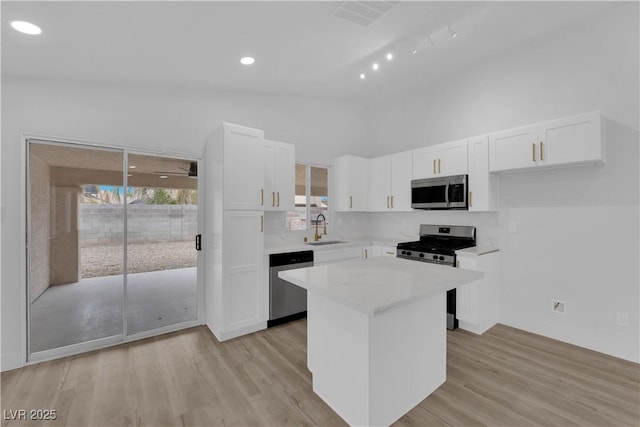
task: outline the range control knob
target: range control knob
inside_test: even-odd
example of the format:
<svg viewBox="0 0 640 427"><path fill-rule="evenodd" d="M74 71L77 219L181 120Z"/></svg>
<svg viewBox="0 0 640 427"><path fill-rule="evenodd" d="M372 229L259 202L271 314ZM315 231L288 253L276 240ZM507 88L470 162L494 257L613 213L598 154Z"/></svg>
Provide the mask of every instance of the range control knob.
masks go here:
<svg viewBox="0 0 640 427"><path fill-rule="evenodd" d="M403 251L405 250L401 251L402 256L403 255L406 255L407 253L407 251Z"/></svg>
<svg viewBox="0 0 640 427"><path fill-rule="evenodd" d="M441 260L444 260L444 256L440 256L439 259L439 260L443 261Z"/></svg>
<svg viewBox="0 0 640 427"><path fill-rule="evenodd" d="M424 253L420 253L419 256L420 258L424 258Z"/></svg>
<svg viewBox="0 0 640 427"><path fill-rule="evenodd" d="M433 259L436 260L438 259L438 256L437 255L433 255Z"/></svg>
<svg viewBox="0 0 640 427"><path fill-rule="evenodd" d="M407 251L406 255L410 256L413 254L409 251Z"/></svg>

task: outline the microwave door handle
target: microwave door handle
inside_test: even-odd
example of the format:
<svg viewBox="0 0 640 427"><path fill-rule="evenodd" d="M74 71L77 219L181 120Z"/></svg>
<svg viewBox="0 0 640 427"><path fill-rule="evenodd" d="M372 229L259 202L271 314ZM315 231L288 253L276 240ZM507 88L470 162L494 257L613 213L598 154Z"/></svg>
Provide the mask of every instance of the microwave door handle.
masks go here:
<svg viewBox="0 0 640 427"><path fill-rule="evenodd" d="M449 188L450 184L451 183L447 182L445 190L445 202L447 207L449 207Z"/></svg>

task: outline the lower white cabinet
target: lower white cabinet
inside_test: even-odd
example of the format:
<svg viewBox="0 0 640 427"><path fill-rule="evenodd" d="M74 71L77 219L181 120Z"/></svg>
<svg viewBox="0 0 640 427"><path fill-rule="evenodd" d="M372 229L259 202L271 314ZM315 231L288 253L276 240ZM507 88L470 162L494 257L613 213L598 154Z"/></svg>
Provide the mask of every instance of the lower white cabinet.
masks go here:
<svg viewBox="0 0 640 427"><path fill-rule="evenodd" d="M386 256L391 257L396 257L396 247L390 246L385 245L373 244L371 250L371 256L374 257Z"/></svg>
<svg viewBox="0 0 640 427"><path fill-rule="evenodd" d="M269 290L263 285L264 237L264 217L261 211L224 211L221 225L224 230L224 235L215 236L219 239L211 249L213 257L213 277L209 276L206 291L207 321L217 338L221 341L261 329L266 327L266 316L262 302L267 295L263 294Z"/></svg>
<svg viewBox="0 0 640 427"><path fill-rule="evenodd" d="M484 272L485 276L480 280L458 287L456 294L456 314L459 321L459 328L478 334L484 333L498 322L499 262L499 251L480 255L474 254L457 254L458 267L464 269Z"/></svg>
<svg viewBox="0 0 640 427"><path fill-rule="evenodd" d="M359 246L353 247L332 249L314 250L314 265L318 265L334 263L357 259L365 258L368 254L368 247Z"/></svg>

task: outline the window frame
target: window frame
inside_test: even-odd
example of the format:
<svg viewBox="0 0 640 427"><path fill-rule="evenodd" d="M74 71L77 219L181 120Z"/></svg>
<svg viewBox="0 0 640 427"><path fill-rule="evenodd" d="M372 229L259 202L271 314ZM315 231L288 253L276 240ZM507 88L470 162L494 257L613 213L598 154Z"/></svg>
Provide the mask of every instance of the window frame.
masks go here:
<svg viewBox="0 0 640 427"><path fill-rule="evenodd" d="M328 224L330 223L332 209L330 200L332 199L331 188L331 184L332 166L318 163L301 161L295 160L296 165L300 164L305 166L305 228L297 230L293 230L289 228L289 224L287 224L287 230L291 232L302 232L306 233L313 228L310 227L312 218L310 218L311 208L310 204L311 192L311 167L322 168L327 169L327 199L329 203L325 216ZM294 200L296 195L294 190Z"/></svg>

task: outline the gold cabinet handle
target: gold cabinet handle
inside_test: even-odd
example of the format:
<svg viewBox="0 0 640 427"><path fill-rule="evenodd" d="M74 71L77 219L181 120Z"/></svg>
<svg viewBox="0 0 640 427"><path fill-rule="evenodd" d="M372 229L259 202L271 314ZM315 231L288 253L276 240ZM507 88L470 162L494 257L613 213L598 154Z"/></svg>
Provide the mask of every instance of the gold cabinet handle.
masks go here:
<svg viewBox="0 0 640 427"><path fill-rule="evenodd" d="M438 173L441 173L441 159L438 159Z"/></svg>
<svg viewBox="0 0 640 427"><path fill-rule="evenodd" d="M391 207L393 210L394 206L394 197L392 194L391 199Z"/></svg>
<svg viewBox="0 0 640 427"><path fill-rule="evenodd" d="M433 163L433 173L435 176L436 172L436 161L434 158Z"/></svg>
<svg viewBox="0 0 640 427"><path fill-rule="evenodd" d="M540 160L543 161L544 161L543 144L542 140L541 142L540 140Z"/></svg>
<svg viewBox="0 0 640 427"><path fill-rule="evenodd" d="M469 194L469 207L472 207L473 206L472 191L470 191Z"/></svg>
<svg viewBox="0 0 640 427"><path fill-rule="evenodd" d="M259 191L261 191L261 206L264 206L264 190L263 188Z"/></svg>
<svg viewBox="0 0 640 427"><path fill-rule="evenodd" d="M280 205L280 199L279 192L277 192L277 207L281 206Z"/></svg>
<svg viewBox="0 0 640 427"><path fill-rule="evenodd" d="M532 144L532 161L535 162L536 160L536 149L535 145L537 144L533 143Z"/></svg>
<svg viewBox="0 0 640 427"><path fill-rule="evenodd" d="M349 203L349 207L350 209L353 208L353 200L352 196L349 196L350 201Z"/></svg>
<svg viewBox="0 0 640 427"><path fill-rule="evenodd" d="M260 232L264 232L264 215L261 215L260 218Z"/></svg>
<svg viewBox="0 0 640 427"><path fill-rule="evenodd" d="M275 201L275 192L272 192L272 207L275 207L276 206Z"/></svg>
<svg viewBox="0 0 640 427"><path fill-rule="evenodd" d="M386 202L387 208L390 208L390 198L388 195L386 198Z"/></svg>

